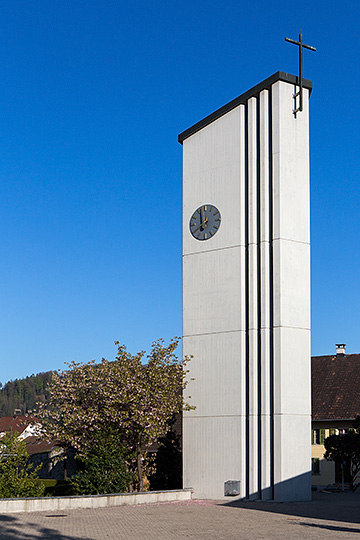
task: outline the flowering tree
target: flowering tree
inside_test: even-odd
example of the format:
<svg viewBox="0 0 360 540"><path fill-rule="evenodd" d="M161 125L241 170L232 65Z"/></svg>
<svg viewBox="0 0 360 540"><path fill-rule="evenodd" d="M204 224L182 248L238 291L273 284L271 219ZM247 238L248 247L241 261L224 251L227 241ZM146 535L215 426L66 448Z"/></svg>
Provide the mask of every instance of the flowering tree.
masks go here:
<svg viewBox="0 0 360 540"><path fill-rule="evenodd" d="M98 432L103 432L107 429L116 430L131 453L135 453L139 489L143 490L143 460L150 446L160 437L166 434L169 428L168 420L178 411L190 408L183 400L182 391L186 386L186 367L189 357L179 360L175 353L180 339L174 338L166 347L163 340L154 341L147 362L143 363L144 351L134 355L129 354L125 347L116 342L118 349L115 361L110 362L104 359L99 365L92 361L85 364L71 363L68 370L54 373L50 388L50 396L47 402L40 404L38 416L44 420L46 428L46 436L55 440L64 447L72 446L82 453L86 453L94 443Z"/></svg>

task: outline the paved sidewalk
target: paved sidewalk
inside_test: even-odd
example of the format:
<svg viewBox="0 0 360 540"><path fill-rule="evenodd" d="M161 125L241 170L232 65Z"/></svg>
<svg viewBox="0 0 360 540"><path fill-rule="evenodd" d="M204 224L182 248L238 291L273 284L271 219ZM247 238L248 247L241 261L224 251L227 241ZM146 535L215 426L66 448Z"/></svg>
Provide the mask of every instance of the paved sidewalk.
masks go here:
<svg viewBox="0 0 360 540"><path fill-rule="evenodd" d="M180 540L184 539L215 540L271 539L301 540L312 539L343 539L360 538L360 493L314 493L314 500L309 503L278 503L205 501L197 500L182 502L150 504L136 506L74 510L61 512L46 512L0 515L0 540L77 540L81 539L94 540L130 540L134 539L149 540Z"/></svg>

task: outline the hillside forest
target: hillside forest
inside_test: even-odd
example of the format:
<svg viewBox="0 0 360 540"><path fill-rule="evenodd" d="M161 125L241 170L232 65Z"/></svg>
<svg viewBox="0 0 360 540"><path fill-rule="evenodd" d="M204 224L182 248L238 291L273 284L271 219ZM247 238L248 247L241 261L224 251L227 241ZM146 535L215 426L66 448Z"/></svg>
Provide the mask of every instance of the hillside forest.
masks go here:
<svg viewBox="0 0 360 540"><path fill-rule="evenodd" d="M36 407L36 403L40 401L44 401L48 398L46 387L52 376L52 371L34 374L25 378L7 382L4 386L0 382L0 417L11 416L14 414L15 409L19 409L21 414L25 414L33 411Z"/></svg>

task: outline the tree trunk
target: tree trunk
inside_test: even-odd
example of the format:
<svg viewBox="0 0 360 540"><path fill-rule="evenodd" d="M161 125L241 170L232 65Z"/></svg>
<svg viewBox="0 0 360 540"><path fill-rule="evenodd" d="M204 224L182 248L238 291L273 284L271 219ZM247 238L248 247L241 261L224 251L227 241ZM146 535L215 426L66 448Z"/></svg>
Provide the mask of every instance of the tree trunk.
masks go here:
<svg viewBox="0 0 360 540"><path fill-rule="evenodd" d="M137 456L137 466L139 481L139 491L143 491L143 480L142 461L142 456L140 451L138 451Z"/></svg>
<svg viewBox="0 0 360 540"><path fill-rule="evenodd" d="M67 472L67 448L63 448L64 454L63 465L64 463L64 480L66 481L68 476Z"/></svg>

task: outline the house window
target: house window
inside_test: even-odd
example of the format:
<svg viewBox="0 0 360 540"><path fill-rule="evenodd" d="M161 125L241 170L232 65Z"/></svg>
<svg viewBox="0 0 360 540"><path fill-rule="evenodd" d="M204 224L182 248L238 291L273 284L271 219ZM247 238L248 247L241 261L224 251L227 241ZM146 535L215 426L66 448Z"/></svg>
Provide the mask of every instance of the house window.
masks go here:
<svg viewBox="0 0 360 540"><path fill-rule="evenodd" d="M320 475L320 458L312 458L312 475Z"/></svg>
<svg viewBox="0 0 360 540"><path fill-rule="evenodd" d="M325 436L325 429L316 429L312 430L312 443L313 445L317 445L324 444Z"/></svg>

